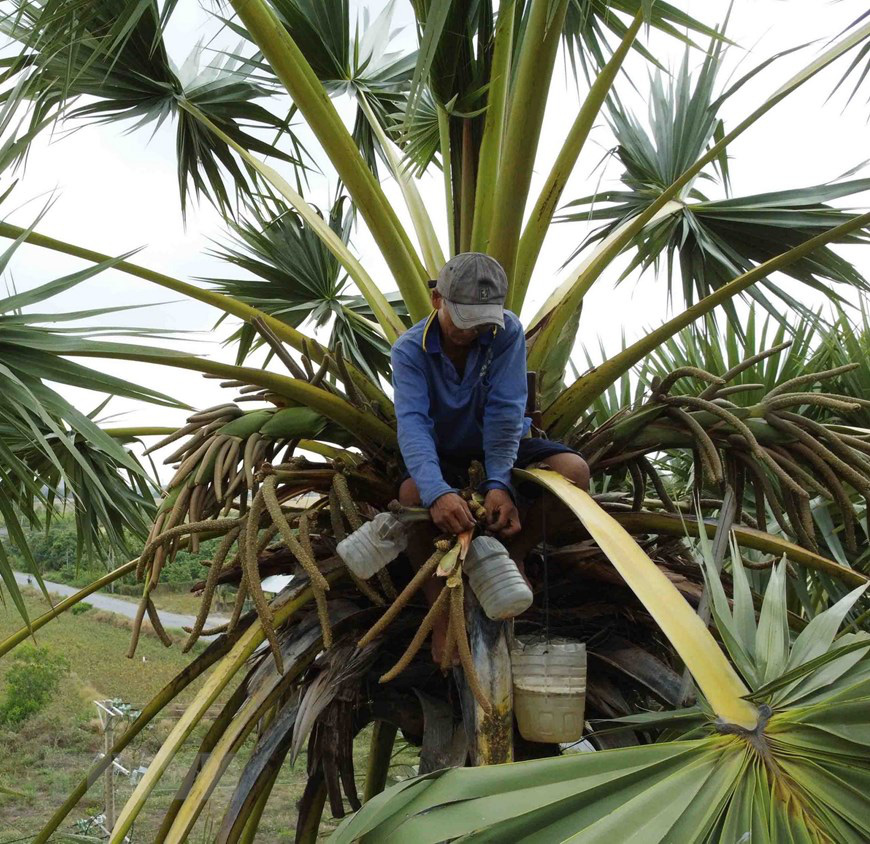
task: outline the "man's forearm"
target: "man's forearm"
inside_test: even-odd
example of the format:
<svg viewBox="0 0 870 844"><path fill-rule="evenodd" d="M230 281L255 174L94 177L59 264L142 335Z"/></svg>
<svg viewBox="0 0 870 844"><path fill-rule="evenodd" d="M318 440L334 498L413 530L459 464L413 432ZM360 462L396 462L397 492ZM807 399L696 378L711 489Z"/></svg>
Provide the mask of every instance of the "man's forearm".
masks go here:
<svg viewBox="0 0 870 844"><path fill-rule="evenodd" d="M513 489L511 483L511 474L516 458L522 431L521 422L518 426L511 418L502 422L502 435L496 438L486 437L484 460L486 473L486 478L481 488L483 492L492 489L503 489L513 494ZM491 420L487 427L499 424L498 420ZM508 429L509 433L504 435L504 428Z"/></svg>
<svg viewBox="0 0 870 844"><path fill-rule="evenodd" d="M444 480L439 464L435 463L434 467L428 464L414 468L408 465L408 470L418 489L422 505L428 508L440 497L445 494L457 491Z"/></svg>

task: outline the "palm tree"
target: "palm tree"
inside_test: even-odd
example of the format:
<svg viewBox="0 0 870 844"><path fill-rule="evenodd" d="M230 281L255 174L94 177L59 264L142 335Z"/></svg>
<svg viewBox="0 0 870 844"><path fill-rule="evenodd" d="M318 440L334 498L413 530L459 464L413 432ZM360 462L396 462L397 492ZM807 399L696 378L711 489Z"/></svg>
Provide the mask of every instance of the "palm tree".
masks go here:
<svg viewBox="0 0 870 844"><path fill-rule="evenodd" d="M5 303L0 341L19 363L9 382L28 381L7 409L50 436L30 436L17 416L2 432L0 502L8 525L38 518L35 494L72 487L83 533L103 543L144 539L141 553L98 585L135 569L144 585L140 611L162 632L150 593L178 548L219 537L186 649L201 637L216 586L234 584L237 600L227 629L151 701L111 750L116 755L194 679L206 679L123 809L110 840L123 841L172 760L225 688L234 686L156 835L159 841L186 841L239 744L265 723L226 810L217 841L252 841L280 766L308 743L308 781L298 812L297 841L314 841L327 798L334 817L366 804L337 834L338 840L597 840L604 835L645 840L866 841L868 759L866 587L870 474L866 384L847 294L867 292L867 280L830 246L866 243L870 218L830 204L870 188L852 172L825 184L741 197L730 196L728 146L778 104L835 61L860 77L870 40L865 14L732 129L719 118L721 105L778 57L770 57L728 86L720 81L727 36L667 3L642 0L414 1L419 47L409 55L391 48L391 3L355 24L346 0L234 0L219 13L243 45L205 66L197 49L179 70L170 59L162 34L177 4L137 0L8 0L1 26L21 51L4 62L3 165L22 160L32 138L56 121L137 121L136 128L173 123L182 209L191 193L208 198L224 215L233 240L216 250L228 273L202 286L3 222L0 234L122 271L216 307L237 320L235 365L161 349L72 338L19 311L56 288ZM391 503L400 473L386 352L390 343L429 311L428 284L447 255L473 248L496 256L510 277L509 307L521 313L547 232L558 222L581 231L569 275L528 322L528 369L536 373L542 428L583 450L593 471L593 497L541 469L523 473L577 518L541 531L526 567L540 599L515 627L587 639L594 657L587 695L592 753L486 768L489 763L559 755L559 748L514 741L507 624L487 622L463 581L458 546L443 538L416 575L402 557L369 582L354 577L335 554L335 542ZM158 431L101 427L48 393L44 381L88 377L102 391L166 400L65 361L68 355L145 361L204 373L235 393L148 448L171 448L174 471L153 514L139 465L118 445ZM584 297L621 255L671 286L677 267L685 309L641 339L568 379ZM642 40L649 28L685 42L686 58L676 73L655 72L649 85L650 118L642 122L623 102L621 72L632 50L659 65ZM563 203L565 185L596 121L610 121L622 186ZM585 93L554 163L536 157L554 65L561 47ZM383 792L396 730L422 745L420 777ZM399 290L385 294L350 246L355 225L367 229ZM449 615L448 646L462 666L440 671L419 651L438 614ZM326 160L339 180L330 208L315 208L305 197L310 168ZM351 751L354 735L375 722L363 799L357 793ZM35 840L46 842L111 759L97 762ZM833 322L807 308L775 272L825 296L840 308ZM443 184L444 244L417 183L428 172ZM437 569L448 585L432 608L417 599L417 589ZM400 187L411 229L406 229L379 184L387 173ZM296 574L291 586L270 602L260 580L275 571ZM55 616L50 612L0 645L0 655ZM540 194L530 192L534 167L550 167ZM257 346L276 367L244 365ZM452 759L478 768L433 774ZM355 110L349 130L332 98ZM24 609L2 553L0 572ZM299 118L319 149L305 149ZM708 605L727 657L710 631ZM300 330L320 327L324 344ZM717 178L725 198L707 196Z"/></svg>

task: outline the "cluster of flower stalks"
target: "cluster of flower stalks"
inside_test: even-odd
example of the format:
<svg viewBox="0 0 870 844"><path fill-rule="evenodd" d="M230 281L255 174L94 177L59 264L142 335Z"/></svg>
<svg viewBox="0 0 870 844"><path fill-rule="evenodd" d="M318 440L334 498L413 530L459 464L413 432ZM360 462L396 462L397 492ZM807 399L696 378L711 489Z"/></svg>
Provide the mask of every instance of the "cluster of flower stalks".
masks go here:
<svg viewBox="0 0 870 844"><path fill-rule="evenodd" d="M817 495L834 503L841 514L845 544L850 553L857 553L855 508L852 500L857 494L870 503L870 442L847 426L848 414L870 402L808 388L858 367L858 363L796 377L777 386L752 406L739 406L729 399L738 393L763 390L763 383L729 384L742 372L788 345L784 344L749 358L720 376L692 367L680 368L652 384L649 398L640 406L618 414L594 431L575 440L587 456L593 472L625 470L631 481L631 501L620 495L606 505L615 510L663 509L670 512L693 511L697 505L718 508L725 483L736 491L738 505L737 520L766 531L771 516L782 531L810 550L819 550L810 503ZM674 449L690 449L693 456L693 493L691 501L673 501L648 455ZM697 395L671 394L674 387L684 378L698 379L709 385ZM744 505L751 501L754 515L744 512ZM652 487L655 496L647 498L648 486Z"/></svg>
<svg viewBox="0 0 870 844"><path fill-rule="evenodd" d="M345 535L345 521L354 529L363 522L340 463L309 464L304 458L274 465L264 458L275 449L275 439L256 431L243 440L240 435L212 432L201 445L190 441L187 448L198 460L180 468L169 488L138 564L138 574L145 583L130 650L131 656L137 643L141 621L147 613L160 637L168 643L150 596L164 566L175 554L183 537L194 548L202 538L221 538L207 572L199 613L184 647L188 651L201 635L233 630L239 621L245 601L250 595L280 670L281 660L270 607L262 589L258 558L272 541L279 538L309 579L321 621L324 643L329 648L332 639L324 596L330 585L318 565L311 541L311 529L326 508L334 537ZM221 628L204 629L214 594L222 574L234 569L242 571L231 619ZM378 577L383 594L371 584L355 579L360 592L378 606L397 594L386 572L381 572ZM326 486L328 492L306 508L284 508L281 499L295 498ZM223 407L195 415L193 423L227 412ZM249 423L255 414L235 418L224 430L234 422ZM270 413L272 421L286 411ZM337 557L328 557L334 568ZM237 486L243 490L235 501Z"/></svg>
<svg viewBox="0 0 870 844"><path fill-rule="evenodd" d="M146 614L165 643L169 643L150 598L162 570L184 543L195 551L203 539L220 538L202 585L202 604L184 647L188 649L204 634L234 631L249 596L260 620L279 671L283 668L273 611L261 585L265 560L277 547L283 555L281 571L292 571L311 584L325 648L333 645L326 597L339 576L347 581L341 597L383 608L380 615L358 643L372 645L398 618L429 578L438 577L445 584L396 663L381 674L381 682L390 682L410 666L436 625L447 624L442 669L457 659L481 708L490 709L475 672L465 623L465 591L458 542L437 540L433 555L416 571L393 564L398 590L386 568L368 582L346 569L334 549L367 519L390 505L398 479L396 455L383 443L375 445L345 431L359 451L346 451L322 415L306 407L281 407L281 397L232 380L221 385L241 390L235 401L192 414L186 425L152 448L183 442L166 460L176 468L138 564L139 579L145 582L130 653L135 651L139 629ZM854 500L857 495L870 500L870 442L847 425L849 413L865 402L818 390L815 385L858 365L797 377L771 390L751 407L731 401L738 393L763 390L763 384L733 384L735 378L782 346L752 357L720 376L693 367L680 368L654 383L644 404L620 413L572 441L584 452L595 476L610 475L621 489L620 474L630 481L624 491L607 492L601 502L615 510L691 512L698 506L720 508L726 485L736 492L736 521L766 529L774 522L804 548L818 549L810 502L817 497L835 502L842 516L845 545L854 552L857 542ZM688 501L674 494L674 477L664 480L654 466L655 455L663 452L693 454L692 484ZM205 629L216 587L225 582L237 585L236 603L225 627ZM316 386L338 365L330 357L317 368L304 356L302 366L290 359L294 377ZM328 388L359 408L377 412L358 392L339 394L334 383ZM249 398L274 402L274 407L243 412L238 403ZM318 463L294 455L297 448L324 455ZM692 394L680 394L687 378L702 385ZM469 503L479 519L481 503L468 491ZM274 340L275 355L290 358Z"/></svg>
<svg viewBox="0 0 870 844"><path fill-rule="evenodd" d="M165 644L172 643L160 623L151 595L163 569L185 542L195 552L203 539L220 538L203 585L199 613L183 647L187 652L201 636L234 631L240 620L246 600L250 598L261 622L279 672L284 670L271 606L262 589L261 558L271 543L286 549L312 588L325 648L331 648L333 638L326 601L330 585L326 575L337 570L354 582L358 595L386 611L359 643L364 647L384 631L427 579L441 573L446 586L396 665L381 678L388 683L410 664L438 620L446 615L448 631L443 666L447 671L456 655L464 667L469 686L484 708L489 708L473 668L464 617L464 592L458 544L440 538L434 553L398 594L387 569L380 570L371 581L362 580L343 566L334 546L365 522L361 509L371 516L392 488L347 456L316 463L291 455L295 446L318 433L323 418L304 407L260 410L243 413L235 403L216 406L189 416L187 424L151 449L162 448L184 438L184 444L166 459L177 467L137 565L137 573L144 586L129 653L133 656L146 613ZM205 628L217 586L228 580L237 584L236 600L229 621L220 627ZM351 487L372 493L358 504ZM471 499L470 504L482 518L480 503ZM273 462L282 451L284 462Z"/></svg>

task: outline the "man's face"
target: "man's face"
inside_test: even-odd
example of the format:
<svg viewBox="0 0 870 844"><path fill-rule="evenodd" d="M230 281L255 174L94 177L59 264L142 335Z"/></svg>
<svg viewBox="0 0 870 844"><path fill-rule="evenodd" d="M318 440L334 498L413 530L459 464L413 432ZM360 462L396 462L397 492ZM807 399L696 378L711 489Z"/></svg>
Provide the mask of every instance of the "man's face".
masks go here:
<svg viewBox="0 0 870 844"><path fill-rule="evenodd" d="M436 291L432 292L432 303L438 314L439 325L443 335L454 345L463 347L469 346L483 333L491 329L491 325L482 325L469 329L458 328L453 322L445 303L445 299Z"/></svg>

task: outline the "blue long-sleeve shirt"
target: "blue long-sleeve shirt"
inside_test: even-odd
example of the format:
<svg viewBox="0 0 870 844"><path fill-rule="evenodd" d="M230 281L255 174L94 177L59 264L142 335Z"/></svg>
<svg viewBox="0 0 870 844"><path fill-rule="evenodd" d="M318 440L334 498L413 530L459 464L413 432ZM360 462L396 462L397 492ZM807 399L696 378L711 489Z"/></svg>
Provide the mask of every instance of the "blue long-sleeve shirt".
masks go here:
<svg viewBox="0 0 870 844"><path fill-rule="evenodd" d="M485 332L470 347L463 376L459 376L452 362L442 351L439 323L434 313L405 332L392 347L393 386L400 449L407 469L417 486L424 506L430 507L439 496L456 490L443 478L438 456L482 454L487 478L481 489L501 488L511 492L510 478L520 439L529 430L530 420L524 416L527 394L525 341L521 323L514 313L505 310L505 326L494 333Z"/></svg>

